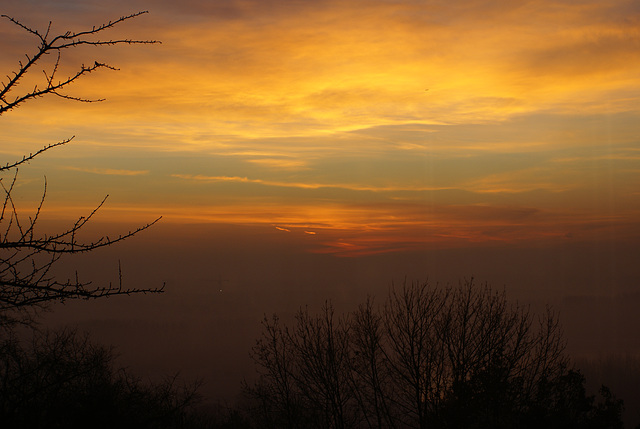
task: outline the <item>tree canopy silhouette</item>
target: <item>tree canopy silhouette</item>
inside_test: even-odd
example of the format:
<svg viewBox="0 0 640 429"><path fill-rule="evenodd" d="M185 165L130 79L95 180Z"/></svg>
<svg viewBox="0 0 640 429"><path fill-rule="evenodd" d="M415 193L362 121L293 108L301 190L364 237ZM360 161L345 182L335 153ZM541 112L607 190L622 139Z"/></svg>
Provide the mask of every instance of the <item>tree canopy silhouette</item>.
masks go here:
<svg viewBox="0 0 640 429"><path fill-rule="evenodd" d="M55 301L63 301L69 299L87 299L134 293L159 292L163 288L123 288L121 273L117 284L95 285L90 281L81 280L76 272L75 278L59 279L52 274L52 268L64 255L85 253L120 242L150 227L159 219L115 237L104 236L88 241L78 239L78 233L104 204L107 196L88 214L79 218L71 225L61 231L50 233L41 232L38 227L47 191L46 178L41 198L34 212L28 216L19 213L15 196L19 168L45 152L70 142L73 136L55 143L50 144L14 160L0 164L0 183L4 196L1 200L0 223L0 322L11 323L29 320L35 310ZM44 31L37 30L10 16L0 15L4 21L16 26L26 34L35 38L37 45L33 53L27 54L0 84L0 117L27 102L46 96L54 96L73 101L91 103L103 100L78 97L66 92L67 88L85 76L101 69L118 70L109 64L95 60L88 65L82 64L69 74L59 76L64 52L82 46L92 46L99 47L113 45L152 44L160 42L152 40L118 39L98 39L105 33L123 22L134 19L147 12L143 11L79 31L68 31L58 34L52 34L51 21ZM34 75L43 59L51 54L56 58L47 66L39 78ZM37 81L36 85L27 87L21 84L28 74Z"/></svg>
<svg viewBox="0 0 640 429"><path fill-rule="evenodd" d="M329 302L317 316L304 309L299 311L292 326L284 326L277 317L263 319L263 336L257 342L252 354L259 376L257 383L244 389L254 404L249 414L256 418L256 427L271 428L551 428L621 428L622 401L615 398L608 389L602 388L600 401L586 393L583 374L571 367L557 316L550 310L539 316L533 315L527 307L509 302L505 294L470 280L458 287L440 287L422 283L393 287L383 305L377 307L371 298L351 314L336 317Z"/></svg>
<svg viewBox="0 0 640 429"><path fill-rule="evenodd" d="M192 418L192 407L199 399L197 392L199 383L179 384L176 377L168 377L163 381L155 383L145 383L125 369L116 367L114 349L95 344L85 335L69 329L54 332L36 333L31 342L22 341L14 335L0 340L0 419L3 428L49 428L54 427L77 428L153 428L196 427L185 424Z"/></svg>

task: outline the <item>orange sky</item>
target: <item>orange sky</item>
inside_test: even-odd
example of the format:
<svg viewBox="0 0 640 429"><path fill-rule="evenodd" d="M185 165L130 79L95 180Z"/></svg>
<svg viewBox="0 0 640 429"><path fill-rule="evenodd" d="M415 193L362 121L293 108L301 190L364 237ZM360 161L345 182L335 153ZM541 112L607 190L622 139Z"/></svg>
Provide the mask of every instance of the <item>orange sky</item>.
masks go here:
<svg viewBox="0 0 640 429"><path fill-rule="evenodd" d="M141 221L164 215L164 222L208 222L257 225L308 238L309 251L353 255L420 248L434 243L445 247L483 244L548 243L599 239L604 236L627 240L640 239L640 7L635 1L532 1L516 2L464 0L455 2L398 0L298 1L169 1L56 2L8 0L2 11L40 30L52 19L54 31L80 30L140 9L151 12L113 30L109 37L130 37L162 40L162 45L124 46L64 53L67 66L104 60L121 69L92 75L69 90L70 94L106 98L106 102L86 105L58 99L39 99L3 116L1 157L9 160L75 134L75 141L36 160L20 171L23 208L35 203L46 173L48 184L47 214L53 217L77 217L110 193L102 220ZM5 20L0 23L2 76L12 71L24 53L33 51L36 41Z"/></svg>
<svg viewBox="0 0 640 429"><path fill-rule="evenodd" d="M608 353L640 355L640 264L640 2L632 0L589 1L415 0L1 0L0 11L42 31L51 19L53 31L82 30L142 9L150 12L118 27L104 36L162 40L162 44L64 51L65 71L98 60L121 69L93 74L69 89L69 95L107 99L101 103L86 104L53 98L38 99L0 117L0 163L75 135L73 143L50 151L21 168L13 197L22 215L29 215L40 200L46 175L47 197L37 232L60 229L87 214L109 193L108 202L82 232L88 237L113 236L163 216L153 228L120 244L61 261L52 276L75 276L99 285L124 279L124 287L166 287L164 294L70 303L47 315L46 326L69 323L116 347L124 363L141 376L175 374L206 380L206 389L229 396L251 372L248 352L259 336L262 316L275 312L286 318L301 306L333 302L339 311L354 309L370 295L382 302L390 284L416 280L454 284L467 277L508 290L509 297L541 309L550 304L560 311L570 353L593 357ZM38 42L6 20L0 20L0 83ZM51 63L44 62L23 86L26 90Z"/></svg>

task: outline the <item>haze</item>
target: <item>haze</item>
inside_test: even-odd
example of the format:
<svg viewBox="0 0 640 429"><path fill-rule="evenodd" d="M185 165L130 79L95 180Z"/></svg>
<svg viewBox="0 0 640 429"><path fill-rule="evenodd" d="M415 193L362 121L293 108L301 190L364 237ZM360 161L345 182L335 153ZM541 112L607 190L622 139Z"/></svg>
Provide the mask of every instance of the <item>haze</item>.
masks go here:
<svg viewBox="0 0 640 429"><path fill-rule="evenodd" d="M73 87L74 94L107 100L89 105L46 97L2 117L2 159L12 159L74 135L74 142L40 157L20 170L20 207L27 211L37 204L47 177L46 227L62 226L91 211L107 193L110 197L88 233L120 233L163 216L158 225L122 245L68 262L65 268L97 281L115 280L120 259L126 283L151 287L166 282L166 294L70 304L47 315L50 324L72 323L120 349L124 361L150 376L173 371L204 377L209 390L224 397L237 390L243 377L252 377L247 354L259 332L263 313L289 315L302 305L318 306L330 298L340 309L352 309L368 295L383 296L392 282L420 280L454 284L466 276L506 289L510 297L541 307L548 303L559 307L572 354L586 356L614 353L640 354L637 307L640 302L640 79L640 5L633 1L470 1L356 0L338 1L80 1L4 0L1 11L39 29L82 29L144 9L151 13L117 28L114 37L162 40L162 44L77 51L65 59L71 66L96 59L121 69L92 75ZM1 65L8 73L36 44L12 25L1 25Z"/></svg>

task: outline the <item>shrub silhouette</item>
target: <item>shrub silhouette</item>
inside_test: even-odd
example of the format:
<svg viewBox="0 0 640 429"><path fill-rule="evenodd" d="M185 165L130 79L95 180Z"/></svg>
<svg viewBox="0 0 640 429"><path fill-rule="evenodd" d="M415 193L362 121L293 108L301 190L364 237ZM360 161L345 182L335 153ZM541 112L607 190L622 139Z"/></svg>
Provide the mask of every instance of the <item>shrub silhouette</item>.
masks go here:
<svg viewBox="0 0 640 429"><path fill-rule="evenodd" d="M115 367L113 350L93 343L86 337L68 329L56 332L36 333L29 343L13 335L0 341L0 419L3 428L49 428L54 427L77 428L122 428L183 427L191 415L190 408L197 400L197 384L186 386L177 385L175 376L157 384L143 383L127 371Z"/></svg>

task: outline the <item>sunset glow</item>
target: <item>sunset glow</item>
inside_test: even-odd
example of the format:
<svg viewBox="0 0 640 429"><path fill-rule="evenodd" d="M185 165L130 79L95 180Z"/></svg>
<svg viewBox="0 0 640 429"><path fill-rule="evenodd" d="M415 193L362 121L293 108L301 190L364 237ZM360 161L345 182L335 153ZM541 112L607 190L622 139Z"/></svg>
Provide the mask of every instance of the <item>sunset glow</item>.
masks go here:
<svg viewBox="0 0 640 429"><path fill-rule="evenodd" d="M0 9L0 209L0 293L0 343L6 365L4 413L22 423L14 403L36 422L48 421L32 410L97 419L146 415L135 412L120 413L100 398L130 406L117 389L157 382L157 410L144 391L130 390L142 408L184 424L266 427L343 426L416 427L425 423L462 428L486 404L495 423L547 421L531 417L544 410L586 424L624 411L625 427L640 427L640 71L640 0L1 0ZM285 380L287 410L270 411L275 378ZM315 403L344 406L346 421L320 421L331 414L312 409ZM91 407L84 414L75 394L47 385L50 371L56 383L82 391ZM412 350L402 361L426 363L397 372L392 355L401 349ZM41 39L69 33L72 46L50 46ZM518 398L536 398L535 406L513 405L503 392L518 392ZM473 371L451 359L467 354L465 344L473 350ZM533 350L558 362L560 371L526 355ZM348 394L318 400L309 391L337 392L349 385ZM326 382L304 386L308 373L327 373ZM94 365L94 354L113 357L106 372ZM50 89L78 72L80 76L56 96ZM394 398L404 391L417 406L415 411ZM442 396L423 380L448 385ZM55 407L49 398L74 401L71 407ZM259 362L285 362L273 373ZM303 354L322 364L316 368L300 362ZM549 395L577 410L551 406ZM447 381L453 373L466 373L463 383ZM394 383L415 374L415 386ZM82 371L81 378L66 377L66 368ZM39 60L23 75L18 72L36 56ZM539 377L539 384L525 382L522 374ZM25 336L32 320L36 341ZM15 106L16 96L37 95ZM208 413L191 420L190 411Z"/></svg>
<svg viewBox="0 0 640 429"><path fill-rule="evenodd" d="M437 243L446 246L472 246L478 243L556 242L589 239L604 233L628 240L640 235L640 56L639 8L636 2L476 2L354 1L305 2L267 1L187 2L177 10L173 2L122 2L111 19L135 9L150 9L150 14L119 28L113 36L161 40L163 44L70 53L67 61L72 64L100 59L120 68L89 77L71 90L86 97L107 98L103 103L85 104L46 98L3 116L2 159L11 159L75 134L75 141L22 169L19 176L36 192L46 172L50 196L46 207L52 215L74 217L91 207L101 193L113 195L104 210L112 220L164 217L164 222L206 222L274 226L307 236L310 251L352 255L419 248ZM80 29L95 24L96 17L78 9L62 15L53 4L35 8L36 2L11 2L4 12L35 28L45 28L50 18L54 29ZM36 42L5 21L0 28L3 43L2 68L9 71Z"/></svg>

